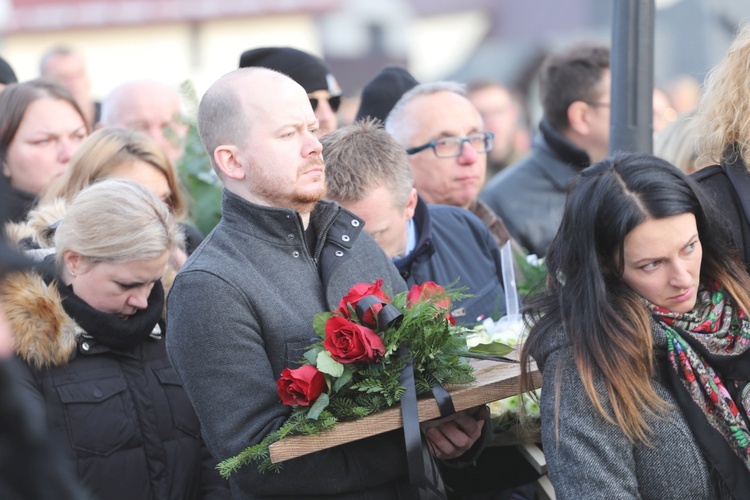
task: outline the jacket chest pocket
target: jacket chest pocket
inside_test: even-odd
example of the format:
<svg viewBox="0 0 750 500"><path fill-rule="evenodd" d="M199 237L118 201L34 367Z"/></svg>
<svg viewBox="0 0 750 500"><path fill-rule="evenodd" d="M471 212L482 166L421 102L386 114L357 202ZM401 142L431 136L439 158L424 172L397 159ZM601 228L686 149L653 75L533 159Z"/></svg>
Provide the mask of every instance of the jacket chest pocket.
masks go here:
<svg viewBox="0 0 750 500"><path fill-rule="evenodd" d="M177 374L171 366L156 368L153 370L166 395L174 425L178 429L192 437L197 438L200 436L200 424L192 406L180 380Z"/></svg>
<svg viewBox="0 0 750 500"><path fill-rule="evenodd" d="M63 406L69 438L73 449L98 455L107 456L124 445L136 433L136 427L132 413L133 409L127 393L127 384L123 378L106 378L56 386L57 391Z"/></svg>

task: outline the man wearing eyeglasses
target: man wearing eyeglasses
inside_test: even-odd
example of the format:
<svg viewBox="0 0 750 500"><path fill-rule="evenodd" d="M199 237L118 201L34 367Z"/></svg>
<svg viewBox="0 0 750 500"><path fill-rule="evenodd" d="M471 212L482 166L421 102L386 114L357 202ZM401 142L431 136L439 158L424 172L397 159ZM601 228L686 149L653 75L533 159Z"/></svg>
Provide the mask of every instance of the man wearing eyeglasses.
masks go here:
<svg viewBox="0 0 750 500"><path fill-rule="evenodd" d="M487 205L479 201L477 196L485 181L487 162L487 154L493 148L493 134L484 130L481 117L476 109L467 98L464 86L455 82L436 82L417 85L403 95L390 112L385 123L385 128L406 149L416 189L427 203L457 206L471 211L481 219L490 230L500 247L510 240L510 236L504 224Z"/></svg>
<svg viewBox="0 0 750 500"><path fill-rule="evenodd" d="M318 137L322 137L336 129L338 124L337 113L341 103L342 90L330 69L322 59L297 49L285 47L264 47L246 51L241 55L239 67L264 67L284 73L290 77L305 89L319 124Z"/></svg>
<svg viewBox="0 0 750 500"><path fill-rule="evenodd" d="M609 47L599 44L583 43L548 57L541 70L540 94L544 115L539 126L539 133L533 140L531 153L524 159L506 168L493 178L481 194L481 198L503 219L514 238L532 253L544 256L551 241L557 232L562 216L569 181L584 168L608 155L609 137L611 73L609 67Z"/></svg>

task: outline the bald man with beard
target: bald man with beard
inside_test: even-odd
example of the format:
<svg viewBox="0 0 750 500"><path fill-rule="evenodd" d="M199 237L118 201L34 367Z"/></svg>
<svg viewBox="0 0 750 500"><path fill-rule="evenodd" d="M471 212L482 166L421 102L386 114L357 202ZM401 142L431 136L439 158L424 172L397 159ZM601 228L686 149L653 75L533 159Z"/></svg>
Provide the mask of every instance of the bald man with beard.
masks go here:
<svg viewBox="0 0 750 500"><path fill-rule="evenodd" d="M168 299L167 340L169 354L199 417L205 442L219 461L236 455L283 425L292 410L278 399L276 381L283 369L300 359L315 335L311 322L316 313L333 310L354 284L384 279L384 288L395 294L406 291L406 285L390 260L363 228L363 221L336 203L322 199L326 192L325 169L318 134L319 123L304 88L285 75L265 68L241 68L220 78L205 94L198 109L199 133L215 170L225 185L222 220L185 264L175 280ZM230 477L234 498L311 498L364 499L415 498L409 482L403 432L391 431L285 462L283 472L260 474L254 465L245 466ZM436 460L467 458L476 450L485 419L461 411L438 424L439 433L430 432L423 447L426 477L431 479L424 498L446 498Z"/></svg>

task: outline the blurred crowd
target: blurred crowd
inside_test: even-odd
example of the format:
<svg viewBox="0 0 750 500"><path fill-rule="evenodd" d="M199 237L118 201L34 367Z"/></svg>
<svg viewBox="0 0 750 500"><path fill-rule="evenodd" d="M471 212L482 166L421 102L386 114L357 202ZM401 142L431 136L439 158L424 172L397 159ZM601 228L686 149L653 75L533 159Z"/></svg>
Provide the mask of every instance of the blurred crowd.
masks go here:
<svg viewBox="0 0 750 500"><path fill-rule="evenodd" d="M288 411L277 399L275 380L283 366L300 359L312 332L312 315L329 309L356 282L385 278L393 293L428 281L464 288L468 296L451 305L451 315L461 325L504 316L508 294L517 295L504 278L501 249L508 244L517 258L546 257L562 223L570 185L591 165L609 161L611 86L610 47L587 41L550 53L538 70L541 119L532 124L527 90L492 80L419 82L402 66L377 67L357 98L347 97L323 58L289 47L256 47L241 54L237 70L216 78L192 117L181 90L153 80L123 81L99 102L93 99L84 57L74 49L55 46L41 57L39 78L19 83L9 64L0 58L0 219L4 226L0 259L0 498L186 499L191 498L381 498L534 499L539 475L513 447L488 446L485 411L463 412L423 430L426 474L435 480L417 491L409 484L403 438L396 433L294 460L281 473L249 471L225 480L214 467L280 426ZM750 162L749 27L743 28L728 56L700 83L686 74L653 89L654 162L668 162L700 183L729 220L738 254L750 263L750 186L743 190ZM204 167L224 193L213 208L224 215L215 229L195 225L201 201L181 170L192 129L205 147ZM574 498L569 476L559 472L558 497ZM563 471L565 454L555 457Z"/></svg>

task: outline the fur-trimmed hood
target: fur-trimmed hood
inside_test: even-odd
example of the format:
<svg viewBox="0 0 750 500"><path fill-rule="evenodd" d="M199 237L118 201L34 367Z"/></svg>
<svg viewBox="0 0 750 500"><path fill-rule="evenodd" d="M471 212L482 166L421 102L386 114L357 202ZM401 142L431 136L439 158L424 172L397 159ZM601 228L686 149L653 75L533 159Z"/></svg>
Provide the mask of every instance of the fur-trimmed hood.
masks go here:
<svg viewBox="0 0 750 500"><path fill-rule="evenodd" d="M46 255L54 250L54 232L55 224L61 220L65 214L66 206L62 198L51 203L37 208L30 212L26 220L22 222L6 224L4 230L8 241L31 257L41 260Z"/></svg>
<svg viewBox="0 0 750 500"><path fill-rule="evenodd" d="M75 322L63 309L61 296L54 285L46 285L41 275L33 272L15 272L8 275L0 281L0 306L5 314L14 333L15 352L29 364L37 368L65 365L76 348L76 340L82 331Z"/></svg>

